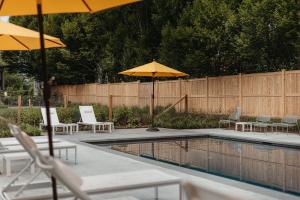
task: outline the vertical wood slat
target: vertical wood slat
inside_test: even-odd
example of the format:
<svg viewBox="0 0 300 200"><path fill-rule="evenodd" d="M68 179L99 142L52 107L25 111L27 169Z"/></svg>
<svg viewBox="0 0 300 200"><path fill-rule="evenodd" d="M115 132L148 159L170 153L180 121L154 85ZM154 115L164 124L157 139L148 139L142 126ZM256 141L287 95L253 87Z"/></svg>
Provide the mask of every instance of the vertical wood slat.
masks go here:
<svg viewBox="0 0 300 200"><path fill-rule="evenodd" d="M238 75L218 77L209 77L197 79L162 81L156 81L155 86L155 106L167 106L172 104L185 95L188 95L189 111L211 114L229 114L239 105L244 116L269 115L273 117L281 117L284 115L296 115L300 117L300 70L288 71L283 70L280 72L276 72ZM66 95L69 102L87 104L96 103L109 106L109 95L114 95L114 107L123 105L143 107L147 105L150 107L152 87L151 83L130 82L130 83L92 84L58 86L54 87L59 94ZM178 111L183 110L184 102L175 107Z"/></svg>

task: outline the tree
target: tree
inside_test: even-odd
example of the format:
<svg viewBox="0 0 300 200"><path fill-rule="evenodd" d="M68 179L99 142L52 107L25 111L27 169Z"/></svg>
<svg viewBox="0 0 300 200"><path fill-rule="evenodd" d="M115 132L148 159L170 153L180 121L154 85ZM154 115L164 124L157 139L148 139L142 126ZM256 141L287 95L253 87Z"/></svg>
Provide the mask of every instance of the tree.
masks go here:
<svg viewBox="0 0 300 200"><path fill-rule="evenodd" d="M282 69L294 69L299 67L300 53L300 23L299 16L300 4L294 0L182 0L144 0L142 2L94 14L77 14L47 15L44 20L46 33L61 38L67 47L60 49L47 49L47 60L50 75L55 76L56 84L74 84L96 82L109 82L132 81L138 78L117 75L119 71L150 62L154 59L168 66L173 67L188 73L193 77L211 76L262 71L274 71ZM12 67L6 68L12 72L17 72L41 80L39 55L38 51L27 52L3 52L3 60ZM36 17L25 16L27 17L10 17L11 22L37 30L37 24Z"/></svg>

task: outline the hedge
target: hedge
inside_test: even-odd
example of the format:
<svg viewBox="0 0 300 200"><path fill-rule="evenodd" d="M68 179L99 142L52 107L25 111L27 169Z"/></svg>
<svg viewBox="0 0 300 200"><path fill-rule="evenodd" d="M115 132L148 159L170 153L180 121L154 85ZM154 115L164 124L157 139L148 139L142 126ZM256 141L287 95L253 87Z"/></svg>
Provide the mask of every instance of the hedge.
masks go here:
<svg viewBox="0 0 300 200"><path fill-rule="evenodd" d="M221 116L209 116L201 114L185 113L179 113L174 110L176 109L172 109L155 119L154 124L159 127L182 129L205 128L214 128L218 127L218 122ZM120 107L113 108L113 121L118 128L131 128L146 127L150 124L149 107L140 108L138 107L128 107L122 106ZM40 108L34 107L29 108L23 108L21 114L21 128L29 134L32 135L39 135L41 134L38 128L39 124L42 120ZM67 108L59 107L57 109L58 117L62 123L77 123L80 119L80 114L78 106L79 105L73 104ZM0 108L0 115L9 121L17 124L17 108ZM93 105L95 114L98 121L108 121L108 107L100 105ZM10 135L7 127L2 123L0 129L0 137L6 137ZM160 107L156 107L154 113L160 113L166 108Z"/></svg>

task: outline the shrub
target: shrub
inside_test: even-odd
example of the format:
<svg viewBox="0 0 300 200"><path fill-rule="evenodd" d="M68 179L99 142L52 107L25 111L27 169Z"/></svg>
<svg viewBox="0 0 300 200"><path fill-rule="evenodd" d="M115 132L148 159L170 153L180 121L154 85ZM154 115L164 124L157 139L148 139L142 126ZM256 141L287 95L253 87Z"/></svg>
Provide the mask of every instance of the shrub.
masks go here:
<svg viewBox="0 0 300 200"><path fill-rule="evenodd" d="M155 119L154 124L155 122L155 126L167 128L184 129L208 128L214 128L218 127L219 116L209 116L201 114L191 113L179 113L174 110L171 109L171 110Z"/></svg>
<svg viewBox="0 0 300 200"><path fill-rule="evenodd" d="M24 124L28 124L35 127L38 127L40 122L42 121L42 118L40 108L36 108L30 107L31 108L26 108L22 109L21 116L21 122Z"/></svg>
<svg viewBox="0 0 300 200"><path fill-rule="evenodd" d="M80 115L79 108L74 106L70 107L64 108L57 108L57 112L59 119L62 123L75 123L79 121L80 119Z"/></svg>
<svg viewBox="0 0 300 200"><path fill-rule="evenodd" d="M7 125L7 122L1 119L0 120L0 137L11 137L10 131Z"/></svg>
<svg viewBox="0 0 300 200"><path fill-rule="evenodd" d="M13 123L17 123L17 109L15 108L3 108L5 109L0 109L0 116L1 116L7 120Z"/></svg>
<svg viewBox="0 0 300 200"><path fill-rule="evenodd" d="M107 106L99 105L93 105L94 110L96 117L98 121L107 121L108 119L109 108Z"/></svg>
<svg viewBox="0 0 300 200"><path fill-rule="evenodd" d="M20 127L24 132L31 136L40 136L41 134L41 130L38 128L29 124L22 123Z"/></svg>

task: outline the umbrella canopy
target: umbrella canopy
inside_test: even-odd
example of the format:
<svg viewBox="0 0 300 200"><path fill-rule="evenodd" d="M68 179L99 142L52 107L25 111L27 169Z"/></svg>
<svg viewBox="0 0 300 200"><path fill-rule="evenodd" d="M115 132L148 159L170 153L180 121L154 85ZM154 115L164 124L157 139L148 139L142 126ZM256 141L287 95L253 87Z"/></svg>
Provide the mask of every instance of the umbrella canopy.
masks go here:
<svg viewBox="0 0 300 200"><path fill-rule="evenodd" d="M137 67L118 73L120 74L132 76L136 76L155 77L177 77L188 76L188 74L184 73L174 69L170 68L155 61L152 62L138 67Z"/></svg>
<svg viewBox="0 0 300 200"><path fill-rule="evenodd" d="M66 13L92 12L95 12L108 9L119 6L131 3L141 1L139 0L40 0L42 6L43 14ZM3 16L31 15L37 15L38 13L37 8L37 4L38 0L0 0L0 15Z"/></svg>
<svg viewBox="0 0 300 200"><path fill-rule="evenodd" d="M39 32L34 31L12 24L13 23L4 22L0 20L0 50L29 50L40 49L40 41ZM44 35L45 48L65 47L65 46L61 41L59 38L54 37L46 35Z"/></svg>

